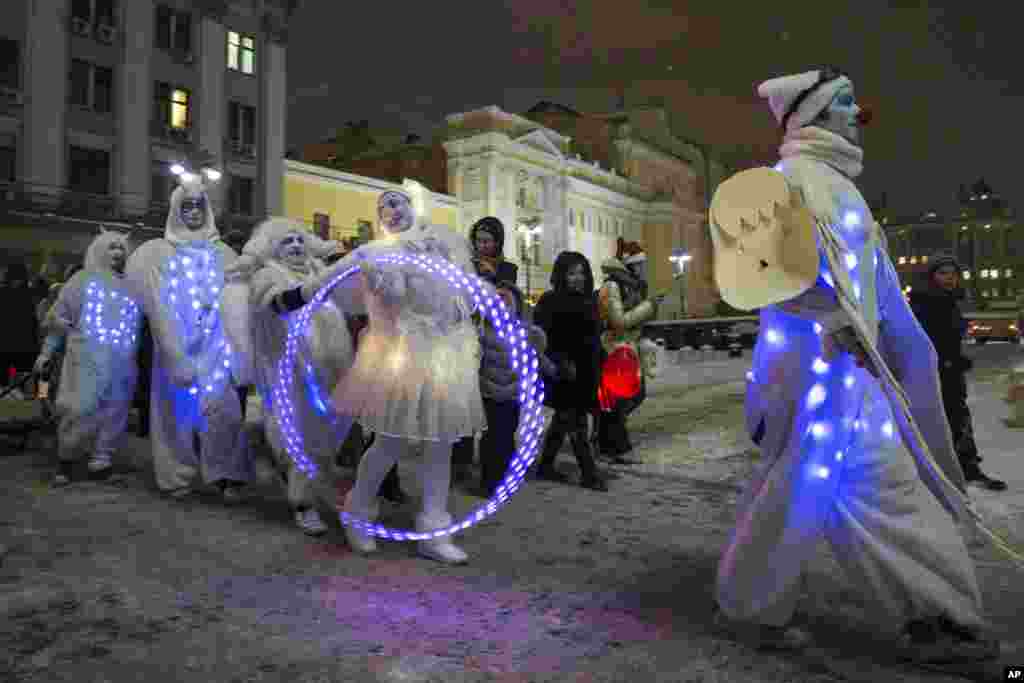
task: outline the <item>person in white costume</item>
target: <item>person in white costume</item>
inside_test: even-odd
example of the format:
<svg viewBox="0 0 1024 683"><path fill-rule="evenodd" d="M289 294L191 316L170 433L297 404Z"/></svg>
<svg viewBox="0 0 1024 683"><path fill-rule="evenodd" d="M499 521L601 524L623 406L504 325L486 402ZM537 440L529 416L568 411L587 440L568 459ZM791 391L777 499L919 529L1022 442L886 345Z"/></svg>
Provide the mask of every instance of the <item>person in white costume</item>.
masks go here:
<svg viewBox="0 0 1024 683"><path fill-rule="evenodd" d="M315 507L313 480L298 468L287 452L278 419L281 397L277 392L280 365L285 351L291 313L304 305L300 294L302 283L326 269L318 255L339 247L334 243L325 243L308 232L301 223L282 218L273 218L262 223L245 246L241 257L229 271L228 298L233 299L236 282L244 287L248 306L227 306L226 328L240 362L253 369L252 383L257 387L263 402L263 419L265 434L276 463L286 484L286 494L298 527L309 536L320 536L328 530ZM351 420L335 413L330 407L330 393L353 360L353 344L344 314L329 299L318 309L297 349L290 394L284 397L291 405L291 415L302 438L305 452L326 466L343 443L351 425ZM248 314L237 315L237 311L247 309Z"/></svg>
<svg viewBox="0 0 1024 683"><path fill-rule="evenodd" d="M62 487L70 482L74 463L91 447L87 468L92 475L103 476L110 474L112 459L118 441L125 431L137 380L136 354L142 314L130 294L123 277L129 246L127 236L116 232L102 232L91 244L86 253L84 268L64 284L45 321L48 333L34 370L41 375L46 373L58 348L64 347L57 411L60 416L58 435L59 472L53 483Z"/></svg>
<svg viewBox="0 0 1024 683"><path fill-rule="evenodd" d="M224 330L220 308L225 269L237 259L237 254L221 241L209 199L200 175L181 174L179 186L172 193L164 237L145 242L132 254L127 267L128 278L150 325L154 347L150 393L152 454L158 488L178 499L193 492L193 479L198 469L204 482L218 485L226 502L240 501L242 486L252 478L252 466L244 433L231 351Z"/></svg>
<svg viewBox="0 0 1024 683"><path fill-rule="evenodd" d="M791 625L802 585L801 576L822 537L828 540L840 564L873 605L877 627L900 635L909 655L920 661L992 657L999 644L982 639L986 628L977 576L957 523L970 521L960 492L966 489L943 410L934 349L904 299L881 232L853 181L863 169L859 127L867 117L856 102L852 81L834 68L768 80L757 89L768 101L785 134L778 169L817 222L816 238L822 269L814 286L795 297L760 309L761 326L748 383L746 407L749 432L761 448L763 464L740 498L736 528L719 564L717 586L719 617L728 625L755 635L762 645L794 649L808 644L811 635ZM891 401L878 378L897 377L908 402ZM765 286L750 272L745 277L752 289ZM869 349L853 329L866 329ZM716 245L716 269L720 267L720 241Z"/></svg>
<svg viewBox="0 0 1024 683"><path fill-rule="evenodd" d="M474 270L468 241L444 226L428 224L425 214L422 185L411 183L411 192L388 191L379 196L378 215L384 237L363 246L334 265L317 281L303 287L306 300L325 282L357 262L364 270L348 287L340 287L336 297L347 314L366 312L370 321L360 340L353 365L333 392L333 402L339 413L352 416L365 430L376 432L376 439L359 464L356 483L346 499L345 510L358 517L371 520L377 515L376 495L388 470L404 456L420 450L422 509L415 522L418 532L446 527L452 521L447 509L450 480L452 443L483 429L485 421L479 385L480 349L470 302L439 277L412 267L376 264L374 258L400 252L422 253L453 264L471 276ZM419 553L444 563L463 563L468 557L446 536L418 542ZM358 552L369 553L376 549L375 539L348 525L345 532L350 545Z"/></svg>

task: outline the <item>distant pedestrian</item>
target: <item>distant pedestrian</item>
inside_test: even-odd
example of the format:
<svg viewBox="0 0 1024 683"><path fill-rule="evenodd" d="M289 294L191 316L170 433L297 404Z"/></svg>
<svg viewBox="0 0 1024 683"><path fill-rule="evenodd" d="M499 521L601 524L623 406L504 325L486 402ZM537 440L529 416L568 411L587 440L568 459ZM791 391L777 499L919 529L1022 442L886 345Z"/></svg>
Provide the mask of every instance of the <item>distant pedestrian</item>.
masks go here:
<svg viewBox="0 0 1024 683"><path fill-rule="evenodd" d="M960 285L961 267L951 255L940 254L932 259L928 271L928 285L926 289L911 291L910 305L920 323L930 338L938 356L938 369L944 406L959 460L967 481L994 491L1001 491L1007 488L1006 482L985 475L980 466L981 459L974 437L971 414L967 402L966 374L972 367L972 361L963 355L962 342L968 325L961 313L959 303L964 295Z"/></svg>
<svg viewBox="0 0 1024 683"><path fill-rule="evenodd" d="M36 313L37 299L33 295L33 290L29 285L29 275L24 263L14 263L7 266L5 282L0 287L0 308L3 312L5 324L4 334L0 336L0 369L4 374L4 383L12 381L12 374L31 371L37 355L40 343Z"/></svg>

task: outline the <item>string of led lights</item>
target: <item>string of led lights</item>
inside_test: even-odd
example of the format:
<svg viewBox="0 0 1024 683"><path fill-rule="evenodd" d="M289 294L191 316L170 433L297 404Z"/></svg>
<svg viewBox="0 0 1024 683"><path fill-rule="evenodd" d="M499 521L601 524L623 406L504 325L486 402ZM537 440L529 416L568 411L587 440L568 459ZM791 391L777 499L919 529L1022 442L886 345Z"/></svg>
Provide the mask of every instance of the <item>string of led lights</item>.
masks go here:
<svg viewBox="0 0 1024 683"><path fill-rule="evenodd" d="M122 347L127 351L135 350L140 323L140 312L137 304L126 295L113 289L106 289L98 280L91 280L86 287L86 294L82 319L82 329L84 334L104 345L111 345L115 347ZM118 311L116 316L109 315L115 307Z"/></svg>
<svg viewBox="0 0 1024 683"><path fill-rule="evenodd" d="M221 335L219 342L215 340L209 367L199 368L197 374L200 379L189 387L188 393L195 396L218 393L230 379L232 349L222 332L217 320L220 308L220 295L224 280L224 271L219 253L213 245L205 245L180 249L167 263L167 297L176 318L182 326L184 339L191 340L198 336L208 342L215 335ZM180 305L186 303L187 307L183 311Z"/></svg>
<svg viewBox="0 0 1024 683"><path fill-rule="evenodd" d="M385 267L414 267L438 277L452 287L456 296L465 293L482 315L496 328L498 337L508 350L512 367L519 375L519 401L522 417L518 427L519 445L494 496L464 517L443 528L422 532L392 528L357 517L347 512L339 513L342 524L353 527L366 534L397 541L417 541L446 536L462 531L496 513L521 486L527 471L536 458L543 426L542 408L544 397L544 385L539 376L539 362L536 350L528 344L526 330L516 316L511 315L504 302L486 286L479 277L467 275L452 263L425 254L399 253L374 258L375 263ZM276 408L274 412L282 433L286 450L298 468L312 478L316 476L318 467L303 449L303 436L298 429L293 405L285 398L292 395L296 357L300 338L304 336L310 319L333 289L362 269L356 264L342 272L318 291L307 305L298 310L290 323L284 354L279 364L273 399Z"/></svg>

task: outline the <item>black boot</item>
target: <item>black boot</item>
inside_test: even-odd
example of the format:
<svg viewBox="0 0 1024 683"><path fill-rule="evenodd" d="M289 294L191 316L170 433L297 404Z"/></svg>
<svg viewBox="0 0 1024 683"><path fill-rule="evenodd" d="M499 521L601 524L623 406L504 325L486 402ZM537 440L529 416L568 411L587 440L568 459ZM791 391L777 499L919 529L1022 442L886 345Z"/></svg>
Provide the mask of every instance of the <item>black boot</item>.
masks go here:
<svg viewBox="0 0 1024 683"><path fill-rule="evenodd" d="M981 469L979 463L980 459L962 464L965 478L968 483L975 483L982 487L992 491L1003 491L1007 489L1007 485L1004 481L992 478L985 474Z"/></svg>
<svg viewBox="0 0 1024 683"><path fill-rule="evenodd" d="M558 470L554 467L557 456L565 437L565 432L561 430L557 424L553 424L549 429L545 439L539 465L537 471L537 478L560 483L566 483L569 478Z"/></svg>
<svg viewBox="0 0 1024 683"><path fill-rule="evenodd" d="M581 471L581 486L592 490L606 492L608 487L604 477L599 472L592 453L591 446L585 431L578 432L573 435L572 442L575 456Z"/></svg>

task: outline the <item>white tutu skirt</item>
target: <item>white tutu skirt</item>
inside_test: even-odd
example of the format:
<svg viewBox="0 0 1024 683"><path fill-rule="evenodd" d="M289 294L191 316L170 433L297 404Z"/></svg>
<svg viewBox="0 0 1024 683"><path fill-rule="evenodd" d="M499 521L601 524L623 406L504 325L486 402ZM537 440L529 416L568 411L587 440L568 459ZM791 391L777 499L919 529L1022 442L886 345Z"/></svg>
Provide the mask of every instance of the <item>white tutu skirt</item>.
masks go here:
<svg viewBox="0 0 1024 683"><path fill-rule="evenodd" d="M416 326L393 325L373 321L359 340L354 363L335 388L332 397L333 406L341 414L350 416L366 429L380 434L418 441L453 442L481 431L486 425L479 385L479 342L476 329L472 324L460 324L444 334L431 334Z"/></svg>

